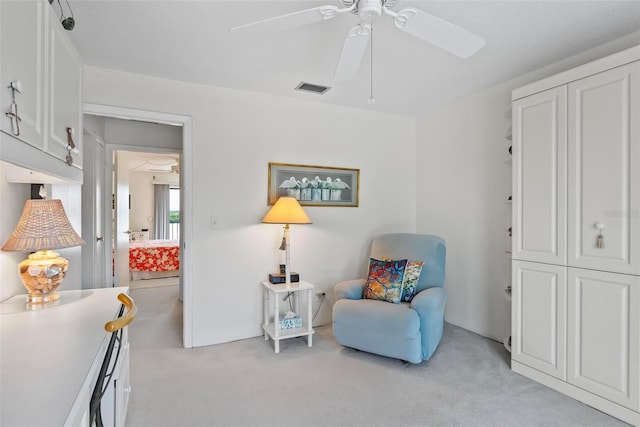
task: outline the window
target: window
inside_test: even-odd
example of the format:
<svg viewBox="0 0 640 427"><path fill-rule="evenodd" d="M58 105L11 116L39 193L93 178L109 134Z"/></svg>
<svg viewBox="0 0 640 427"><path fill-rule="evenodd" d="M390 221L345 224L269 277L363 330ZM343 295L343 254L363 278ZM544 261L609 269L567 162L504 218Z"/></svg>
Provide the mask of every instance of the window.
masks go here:
<svg viewBox="0 0 640 427"><path fill-rule="evenodd" d="M169 228L170 234L169 238L173 240L180 240L180 188L170 188L170 201Z"/></svg>

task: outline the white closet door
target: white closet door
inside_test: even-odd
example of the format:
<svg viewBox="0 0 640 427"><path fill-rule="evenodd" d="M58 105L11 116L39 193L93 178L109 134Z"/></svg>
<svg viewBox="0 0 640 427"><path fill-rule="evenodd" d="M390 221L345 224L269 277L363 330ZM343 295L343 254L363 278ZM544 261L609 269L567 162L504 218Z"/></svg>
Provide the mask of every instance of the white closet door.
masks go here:
<svg viewBox="0 0 640 427"><path fill-rule="evenodd" d="M624 406L635 410L639 410L640 362L640 277L598 271L570 268L568 287L568 382Z"/></svg>
<svg viewBox="0 0 640 427"><path fill-rule="evenodd" d="M622 273L640 274L640 112L638 104L640 91L638 79L640 63L635 62L576 81L569 85L568 146L568 214L571 221L568 231L569 247L568 262L570 266ZM602 248L597 245L599 232L602 234ZM603 227L600 232L597 226Z"/></svg>
<svg viewBox="0 0 640 427"><path fill-rule="evenodd" d="M514 259L562 265L566 265L566 86L554 88L517 100L513 104L513 164L514 168L513 185L513 234L512 251Z"/></svg>
<svg viewBox="0 0 640 427"><path fill-rule="evenodd" d="M566 370L565 366L566 344L565 336L566 326L566 267L537 263L514 261L512 271L512 359L559 379L566 380Z"/></svg>

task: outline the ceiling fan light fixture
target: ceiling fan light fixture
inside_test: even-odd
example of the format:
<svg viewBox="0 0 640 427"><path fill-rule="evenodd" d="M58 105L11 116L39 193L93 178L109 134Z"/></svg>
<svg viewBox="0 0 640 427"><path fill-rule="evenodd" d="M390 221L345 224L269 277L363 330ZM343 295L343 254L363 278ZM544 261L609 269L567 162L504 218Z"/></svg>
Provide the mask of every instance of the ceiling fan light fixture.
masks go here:
<svg viewBox="0 0 640 427"><path fill-rule="evenodd" d="M318 94L322 95L326 93L327 91L331 89L331 87L313 84L304 82L301 82L296 86L295 90L304 91Z"/></svg>

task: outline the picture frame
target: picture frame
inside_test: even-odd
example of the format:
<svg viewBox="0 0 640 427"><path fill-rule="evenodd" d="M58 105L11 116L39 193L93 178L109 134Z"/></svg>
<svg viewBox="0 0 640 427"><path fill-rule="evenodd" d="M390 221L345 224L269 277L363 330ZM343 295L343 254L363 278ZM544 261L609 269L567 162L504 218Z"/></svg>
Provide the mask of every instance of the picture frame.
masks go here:
<svg viewBox="0 0 640 427"><path fill-rule="evenodd" d="M273 205L279 197L286 196L295 197L302 206L359 207L359 189L360 173L359 169L279 163L271 162L268 165L268 205Z"/></svg>

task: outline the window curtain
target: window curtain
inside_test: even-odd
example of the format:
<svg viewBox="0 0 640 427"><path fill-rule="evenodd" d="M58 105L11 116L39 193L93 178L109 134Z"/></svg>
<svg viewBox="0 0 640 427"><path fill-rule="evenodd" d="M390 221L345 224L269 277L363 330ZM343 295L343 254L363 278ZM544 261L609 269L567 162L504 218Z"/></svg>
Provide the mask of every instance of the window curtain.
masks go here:
<svg viewBox="0 0 640 427"><path fill-rule="evenodd" d="M169 239L170 231L169 229L170 225L170 186L167 184L154 184L154 239Z"/></svg>

